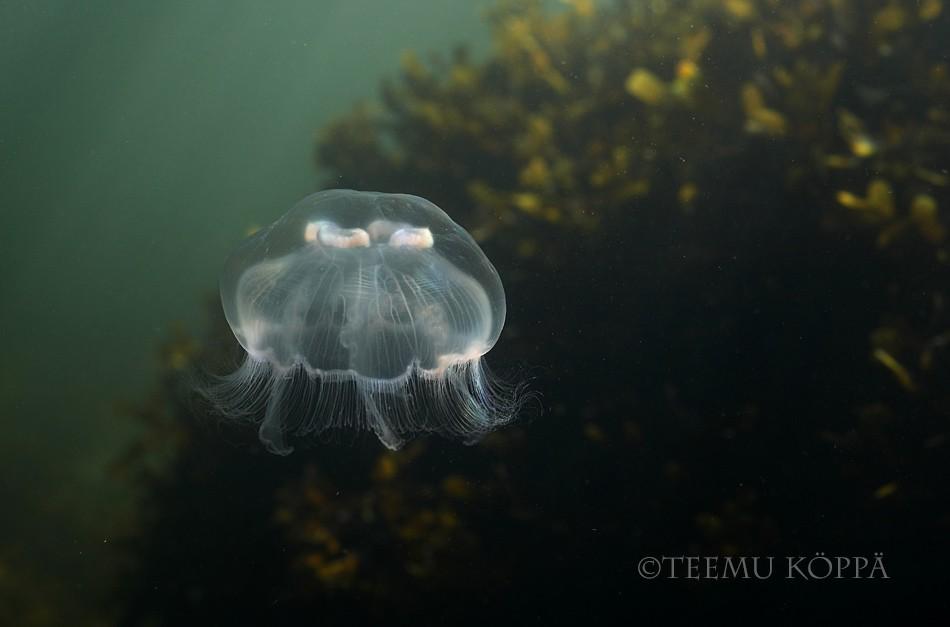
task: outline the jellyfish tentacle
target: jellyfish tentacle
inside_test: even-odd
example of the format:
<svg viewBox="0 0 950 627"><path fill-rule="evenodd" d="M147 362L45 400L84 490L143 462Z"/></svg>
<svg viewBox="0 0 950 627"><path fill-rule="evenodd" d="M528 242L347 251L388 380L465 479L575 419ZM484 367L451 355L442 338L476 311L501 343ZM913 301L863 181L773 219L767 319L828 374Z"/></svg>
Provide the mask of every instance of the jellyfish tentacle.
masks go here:
<svg viewBox="0 0 950 627"><path fill-rule="evenodd" d="M290 373L277 373L274 378L264 417L259 430L259 438L270 453L286 456L293 452L294 448L286 443L283 431L282 410L285 398L290 390L293 378Z"/></svg>
<svg viewBox="0 0 950 627"><path fill-rule="evenodd" d="M394 432L389 425L385 417L379 408L375 400L371 391L361 390L361 395L368 414L368 420L371 430L375 433L382 444L391 450L398 450L403 444L405 440Z"/></svg>

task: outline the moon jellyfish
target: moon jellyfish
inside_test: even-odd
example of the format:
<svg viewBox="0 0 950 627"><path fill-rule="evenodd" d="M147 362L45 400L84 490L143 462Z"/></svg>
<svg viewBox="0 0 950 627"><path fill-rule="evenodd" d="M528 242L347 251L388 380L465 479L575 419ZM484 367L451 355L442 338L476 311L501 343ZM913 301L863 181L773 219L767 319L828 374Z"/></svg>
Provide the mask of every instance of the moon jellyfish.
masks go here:
<svg viewBox="0 0 950 627"><path fill-rule="evenodd" d="M494 379L481 359L496 343L505 321L506 300L499 274L470 235L435 204L411 195L332 190L309 195L273 224L250 237L228 259L219 285L223 307L229 325L247 355L237 372L218 378L202 391L224 416L259 423L259 438L269 451L283 456L293 451L292 440L331 429L371 430L387 448L396 449L415 434L433 432L474 442L491 430L514 419L520 404L520 388Z"/></svg>

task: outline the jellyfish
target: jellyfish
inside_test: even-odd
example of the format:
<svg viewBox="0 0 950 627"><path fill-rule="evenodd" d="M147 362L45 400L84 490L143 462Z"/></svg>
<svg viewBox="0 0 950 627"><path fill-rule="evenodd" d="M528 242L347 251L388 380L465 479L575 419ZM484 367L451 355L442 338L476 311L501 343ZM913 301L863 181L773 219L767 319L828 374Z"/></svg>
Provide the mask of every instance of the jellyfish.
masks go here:
<svg viewBox="0 0 950 627"><path fill-rule="evenodd" d="M236 372L215 378L201 389L222 416L259 423L258 436L269 452L285 456L293 451L292 441L332 429L370 430L393 451L417 434L438 433L471 443L516 417L523 400L522 386L509 384L491 374L482 359L498 340L506 318L506 297L497 271L470 235L436 205L418 196L330 189L306 197L276 222L252 235L228 258L219 284L224 315L247 356Z"/></svg>

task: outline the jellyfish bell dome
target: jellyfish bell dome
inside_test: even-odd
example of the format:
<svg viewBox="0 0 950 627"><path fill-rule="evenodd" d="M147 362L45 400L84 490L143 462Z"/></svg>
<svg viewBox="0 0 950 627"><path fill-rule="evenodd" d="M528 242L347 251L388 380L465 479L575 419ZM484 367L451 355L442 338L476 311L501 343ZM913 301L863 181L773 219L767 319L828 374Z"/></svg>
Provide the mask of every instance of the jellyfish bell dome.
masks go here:
<svg viewBox="0 0 950 627"><path fill-rule="evenodd" d="M260 438L273 453L290 453L286 435L300 436L335 427L365 428L374 431L385 445L396 448L414 433L434 431L472 441L513 417L519 402L516 388L493 379L480 361L499 338L506 316L505 294L498 273L470 235L435 204L417 196L331 189L308 196L273 224L250 237L229 257L220 281L222 304L229 325L248 356L242 368L209 387L206 394L224 414L261 421Z"/></svg>
<svg viewBox="0 0 950 627"><path fill-rule="evenodd" d="M310 195L274 224L253 235L229 258L220 285L224 313L236 337L250 355L284 369L299 365L322 374L389 379L406 375L414 366L431 373L462 359L477 359L495 344L505 321L505 296L498 273L469 234L433 203L417 196L334 190Z"/></svg>

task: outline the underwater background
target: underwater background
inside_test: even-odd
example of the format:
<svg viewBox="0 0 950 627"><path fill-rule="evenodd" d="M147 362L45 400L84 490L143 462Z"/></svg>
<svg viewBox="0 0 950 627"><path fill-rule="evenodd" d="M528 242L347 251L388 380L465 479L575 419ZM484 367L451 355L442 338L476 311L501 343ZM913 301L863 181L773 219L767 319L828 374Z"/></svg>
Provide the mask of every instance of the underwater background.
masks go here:
<svg viewBox="0 0 950 627"><path fill-rule="evenodd" d="M0 625L371 624L668 620L752 611L790 623L806 611L899 612L917 622L946 624L950 525L950 245L950 8L941 0L458 0L152 3L94 1L0 3L0 208L0 258L7 278L0 304L0 420ZM486 361L495 371L526 380L544 409L470 447L432 436L390 453L372 435L312 444L283 459L264 452L253 429L220 423L189 392L195 368L228 372L242 355L221 314L216 281L225 257L248 233L275 220L302 196L325 187L415 193L437 204L476 238L505 281L508 324ZM880 558L888 577L786 577L782 566L769 578L644 576L643 559L682 556L812 556Z"/></svg>

